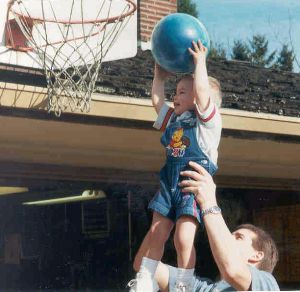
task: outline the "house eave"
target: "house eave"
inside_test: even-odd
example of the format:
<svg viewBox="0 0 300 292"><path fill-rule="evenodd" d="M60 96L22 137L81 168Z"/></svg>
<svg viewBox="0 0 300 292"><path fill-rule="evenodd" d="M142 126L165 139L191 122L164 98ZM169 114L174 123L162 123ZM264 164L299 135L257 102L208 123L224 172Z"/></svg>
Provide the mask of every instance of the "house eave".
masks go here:
<svg viewBox="0 0 300 292"><path fill-rule="evenodd" d="M44 109L46 101L46 89L5 83L0 83L1 96L0 119L0 134L2 138L0 144L0 161L6 165L16 163L20 170L19 175L23 176L22 165L27 169L36 166L43 170L43 175L47 178L47 167L55 178L54 170L67 168L65 179L73 179L80 180L80 169L84 169L91 174L91 180L107 179L106 171L110 175L114 172L116 176L126 177L126 173L157 173L163 162L163 150L159 143L160 133L152 128L156 115L149 99L136 99L127 97L93 94L91 104L91 111L87 114L66 112L59 118L47 113ZM221 184L227 187L231 186L275 188L280 188L278 184L292 189L299 187L300 175L300 118L280 116L270 114L246 112L232 109L222 109L223 131L219 152L219 169L217 177ZM9 172L2 169L2 177L11 177L13 172L18 177L18 169ZM42 178L35 169L31 175ZM88 179L84 175L83 180Z"/></svg>

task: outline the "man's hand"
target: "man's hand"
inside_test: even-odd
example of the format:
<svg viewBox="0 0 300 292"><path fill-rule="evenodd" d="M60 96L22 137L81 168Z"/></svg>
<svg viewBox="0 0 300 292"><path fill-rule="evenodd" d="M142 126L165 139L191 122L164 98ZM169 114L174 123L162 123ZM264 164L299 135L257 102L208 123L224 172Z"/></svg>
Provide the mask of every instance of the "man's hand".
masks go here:
<svg viewBox="0 0 300 292"><path fill-rule="evenodd" d="M201 208L203 210L211 207L217 205L216 198L216 186L211 176L202 166L197 163L190 161L189 166L195 170L187 170L180 173L182 177L183 176L189 178L182 180L179 184L182 188L182 192L189 192L194 193L197 202Z"/></svg>

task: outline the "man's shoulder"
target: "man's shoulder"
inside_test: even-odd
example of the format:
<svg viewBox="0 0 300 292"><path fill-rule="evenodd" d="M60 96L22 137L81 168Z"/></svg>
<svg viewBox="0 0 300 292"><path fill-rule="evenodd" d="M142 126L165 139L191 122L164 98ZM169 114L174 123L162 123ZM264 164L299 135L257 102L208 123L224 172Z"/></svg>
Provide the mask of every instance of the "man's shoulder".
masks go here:
<svg viewBox="0 0 300 292"><path fill-rule="evenodd" d="M207 292L212 291L214 286L214 282L210 279L208 278L204 278L196 277L195 275L194 279L193 288L193 292ZM169 270L169 291L174 291L176 285L176 281L177 277L178 269L172 266L167 266Z"/></svg>
<svg viewBox="0 0 300 292"><path fill-rule="evenodd" d="M250 289L252 291L276 291L280 290L275 278L272 274L265 271L260 270L252 266L249 266L251 273L252 281ZM236 291L230 284L223 280L215 282L210 279L206 278L195 277L194 279L193 292L215 292ZM173 287L174 289L177 276L177 268L170 266L168 266L169 270L169 287L171 292Z"/></svg>
<svg viewBox="0 0 300 292"><path fill-rule="evenodd" d="M276 291L280 290L276 280L272 274L268 272L260 270L253 266L249 266L250 268L252 280L250 291ZM230 284L223 280L215 282L208 279L202 278L197 277L195 283L193 292L218 292L233 291L237 291Z"/></svg>
<svg viewBox="0 0 300 292"><path fill-rule="evenodd" d="M218 292L233 291L236 290L225 281L222 280L220 281L215 282L210 279L197 277L195 281L195 283L193 291L196 292Z"/></svg>
<svg viewBox="0 0 300 292"><path fill-rule="evenodd" d="M253 266L250 266L251 276L252 277L251 288L252 291L259 291L257 290L264 291L276 291L280 290L277 282L273 275L271 273L261 270L260 270Z"/></svg>

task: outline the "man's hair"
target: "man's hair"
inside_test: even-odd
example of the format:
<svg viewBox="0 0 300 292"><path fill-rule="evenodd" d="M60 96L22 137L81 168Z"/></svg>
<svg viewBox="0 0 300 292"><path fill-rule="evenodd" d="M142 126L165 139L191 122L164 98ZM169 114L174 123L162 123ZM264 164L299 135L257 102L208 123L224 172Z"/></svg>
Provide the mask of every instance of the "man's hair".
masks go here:
<svg viewBox="0 0 300 292"><path fill-rule="evenodd" d="M267 232L260 228L251 224L242 224L237 227L236 230L241 229L247 229L253 232L256 236L253 240L252 243L253 248L258 251L263 251L264 255L263 259L258 264L258 269L266 271L272 273L277 263L279 258L277 246L271 236Z"/></svg>

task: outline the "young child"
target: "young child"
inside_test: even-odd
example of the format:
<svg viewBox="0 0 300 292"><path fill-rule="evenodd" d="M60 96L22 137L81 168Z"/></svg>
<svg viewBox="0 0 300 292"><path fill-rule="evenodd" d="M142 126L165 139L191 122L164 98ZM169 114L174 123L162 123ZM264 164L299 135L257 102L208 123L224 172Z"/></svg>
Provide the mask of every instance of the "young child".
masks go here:
<svg viewBox="0 0 300 292"><path fill-rule="evenodd" d="M199 42L193 42L193 48L189 48L195 64L194 76L186 75L178 83L173 102L174 108L168 106L165 101L164 87L166 79L171 75L156 64L152 88L152 102L158 115L154 127L164 132L161 141L166 149L166 162L160 173L160 189L150 203L149 208L153 210L153 222L138 253L142 252L144 256L135 280L130 281L130 292L148 292L157 291L158 287L154 280L154 276L157 266L163 255L165 243L169 237L172 227L176 224L174 242L177 254L178 276L176 284L177 291L192 292L192 282L196 258L194 246L194 239L197 228L201 220L201 211L194 198L193 193L183 193L179 185L181 180L180 171L188 169L189 160L197 162L207 169L210 174L214 174L217 169L217 150L221 134L221 119L218 108L221 104L221 92L219 82L215 79L207 76L206 57L207 49Z"/></svg>

